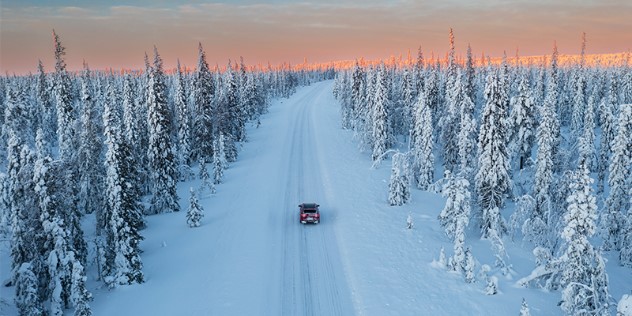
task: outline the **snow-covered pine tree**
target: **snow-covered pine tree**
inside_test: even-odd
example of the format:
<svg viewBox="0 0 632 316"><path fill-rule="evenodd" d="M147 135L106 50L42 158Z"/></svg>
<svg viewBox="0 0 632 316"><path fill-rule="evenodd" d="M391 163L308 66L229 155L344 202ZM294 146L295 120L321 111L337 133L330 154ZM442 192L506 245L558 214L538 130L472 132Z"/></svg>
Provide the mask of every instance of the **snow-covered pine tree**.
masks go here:
<svg viewBox="0 0 632 316"><path fill-rule="evenodd" d="M410 192L408 176L406 172L408 168L406 167L407 161L406 155L401 153L395 153L392 158L392 169L389 187L389 195L388 197L389 205L394 206L400 206L406 203L410 200Z"/></svg>
<svg viewBox="0 0 632 316"><path fill-rule="evenodd" d="M245 140L245 132L244 128L245 124L244 117L239 104L237 81L233 72L230 61L225 72L222 82L221 102L219 103L218 116L218 131L224 135L224 145L227 162L232 162L236 161L238 153L237 148L237 142Z"/></svg>
<svg viewBox="0 0 632 316"><path fill-rule="evenodd" d="M465 246L465 231L469 223L470 209L470 201L469 182L465 179L461 177L452 177L449 170L446 170L446 183L442 191L444 196L447 197L446 204L439 217L440 222L448 236L453 239L454 245L454 253L450 260L450 266L454 271L465 274L466 281L470 284L468 273L468 258Z"/></svg>
<svg viewBox="0 0 632 316"><path fill-rule="evenodd" d="M212 157L213 140L213 129L214 131L213 121L215 90L215 82L211 73L201 43L199 43L198 50L198 64L194 75L192 92L194 104L194 109L192 135L193 141L191 151L191 158L198 161L200 157L204 157L205 161L210 161Z"/></svg>
<svg viewBox="0 0 632 316"><path fill-rule="evenodd" d="M624 218L625 220L622 232L621 233L622 238L621 241L621 249L619 257L620 263L622 266L632 267L632 188L630 188L629 194L630 198L629 205L630 205Z"/></svg>
<svg viewBox="0 0 632 316"><path fill-rule="evenodd" d="M72 88L72 83L69 75L66 69L66 64L64 59L65 49L62 45L58 35L53 31L53 36L56 62L53 80L54 93L56 102L57 113L59 156L62 160L69 161L75 161L75 156L76 148L75 144L76 140L76 129L77 111L74 106Z"/></svg>
<svg viewBox="0 0 632 316"><path fill-rule="evenodd" d="M592 276L596 271L595 260L602 260L589 241L595 231L595 221L597 217L597 210L596 199L592 192L592 180L589 175L589 170L583 163L573 175L573 181L571 185L571 194L568 198L568 209L564 217L566 226L563 230L561 235L565 243L560 261L561 267L562 309L569 315L575 315L579 313L596 314L602 314L604 306L609 298L596 299Z"/></svg>
<svg viewBox="0 0 632 316"><path fill-rule="evenodd" d="M107 146L106 159L106 167L107 171L106 184L107 200L105 214L105 227L106 243L105 256L106 260L104 270L106 284L111 287L124 284L143 283L142 264L140 258L139 244L143 237L138 233L140 217L140 207L133 186L129 185L129 178L130 164L127 160L131 152L121 133L121 123L118 111L113 101L113 87L109 85L108 96L103 115L105 134L105 142Z"/></svg>
<svg viewBox="0 0 632 316"><path fill-rule="evenodd" d="M511 151L518 167L521 170L529 163L535 139L535 109L534 100L529 85L528 77L524 73L521 77L518 89L518 95L512 99L512 111L509 120L510 129L512 132L510 136L510 143Z"/></svg>
<svg viewBox="0 0 632 316"><path fill-rule="evenodd" d="M440 139L442 146L442 153L445 169L455 172L458 165L459 159L458 135L460 126L460 106L463 101L466 91L462 86L463 77L460 69L455 68L453 77L448 74L446 85L445 107L442 112L439 119L438 128L440 132Z"/></svg>
<svg viewBox="0 0 632 316"><path fill-rule="evenodd" d="M388 79L384 63L382 63L377 73L373 98L371 113L371 137L373 145L372 150L372 160L378 164L382 161L384 154L390 147L392 137L387 110L389 106L388 91Z"/></svg>
<svg viewBox="0 0 632 316"><path fill-rule="evenodd" d="M78 159L80 173L80 187L78 199L80 212L87 214L96 213L98 223L96 228L99 232L102 227L102 212L104 205L103 195L104 181L104 175L105 171L103 167L102 157L102 142L99 135L101 134L96 121L97 117L97 113L92 82L91 73L87 65L84 65L84 70L81 79L81 99L82 106L81 117L81 125Z"/></svg>
<svg viewBox="0 0 632 316"><path fill-rule="evenodd" d="M446 204L438 218L442 227L444 228L446 235L453 239L456 235L459 222L463 222L462 230L466 228L469 222L470 210L470 197L469 184L468 180L458 176L453 176L449 170L445 170L444 183L442 190L442 194L446 199Z"/></svg>
<svg viewBox="0 0 632 316"><path fill-rule="evenodd" d="M583 131L578 143L578 149L579 153L578 164L586 163L589 168L593 168L596 160L595 157L595 112L594 112L597 96L598 98L598 88L595 86L591 95L586 103L585 116L583 119Z"/></svg>
<svg viewBox="0 0 632 316"><path fill-rule="evenodd" d="M466 90L466 94L470 99L473 103L476 99L476 73L474 68L474 64L471 47L468 42L468 46L466 56L466 61L464 73L464 85Z"/></svg>
<svg viewBox="0 0 632 316"><path fill-rule="evenodd" d="M126 74L123 80L123 111L122 134L121 144L125 144L130 152L126 159L129 166L129 170L126 174L126 180L130 186L129 193L139 198L145 190L144 187L148 187L149 183L143 183L143 181L149 182L147 173L148 167L145 163L148 159L145 145L148 144L147 125L147 120L141 118L146 118L146 112L141 105L136 102L134 96L134 81L130 75Z"/></svg>
<svg viewBox="0 0 632 316"><path fill-rule="evenodd" d="M474 271L476 267L476 261L469 247L468 246L465 250L465 268L464 266L465 274L465 279L466 283L474 283L476 280Z"/></svg>
<svg viewBox="0 0 632 316"><path fill-rule="evenodd" d="M179 211L178 199L176 190L177 180L176 160L171 139L171 125L167 101L165 79L162 64L162 60L156 48L154 46L154 61L148 84L148 101L149 143L148 154L150 171L151 189L152 196L150 201L149 214L157 214L167 212L174 212Z"/></svg>
<svg viewBox="0 0 632 316"><path fill-rule="evenodd" d="M418 189L427 190L429 185L434 182L434 169L433 138L432 111L429 105L427 97L427 92L423 91L419 94L415 108L415 113L414 128L412 132L411 146L412 158L412 169L414 176L414 181Z"/></svg>
<svg viewBox="0 0 632 316"><path fill-rule="evenodd" d="M17 275L15 294L15 302L18 309L19 315L39 316L45 314L44 308L38 293L39 281L35 274L34 274L32 265L29 261L21 264L20 268L18 270Z"/></svg>
<svg viewBox="0 0 632 316"><path fill-rule="evenodd" d="M509 193L510 187L508 156L506 147L507 133L506 123L507 119L506 108L503 98L501 79L496 71L492 71L488 76L486 86L485 94L487 102L482 114L478 146L478 170L475 178L479 204L483 212L481 226L483 238L487 238L495 230L500 237L505 230L503 221L500 215L500 210L504 204L505 194Z"/></svg>
<svg viewBox="0 0 632 316"><path fill-rule="evenodd" d="M213 150L213 184L219 184L222 182L223 174L224 170L226 169L228 165L227 161L224 141L225 139L224 135L220 133L219 137L217 137L214 143Z"/></svg>
<svg viewBox="0 0 632 316"><path fill-rule="evenodd" d="M574 93L571 110L571 122L570 127L571 131L571 135L574 139L578 139L583 133L583 128L584 124L583 120L585 116L587 83L583 66L583 64L580 64L579 68L575 70L575 79Z"/></svg>
<svg viewBox="0 0 632 316"><path fill-rule="evenodd" d="M89 303L92 299L92 294L87 290L85 285L87 278L84 269L83 265L77 260L71 260L72 268L71 283L71 295L70 299L74 308L74 316L91 316L92 312L90 308Z"/></svg>
<svg viewBox="0 0 632 316"><path fill-rule="evenodd" d="M600 125L602 133L601 133L599 153L599 160L597 172L598 176L597 183L597 193L600 194L604 192L604 184L607 179L608 166L610 165L610 156L612 152L612 147L611 145L616 133L616 117L614 112L616 107L618 106L616 93L617 89L617 80L614 74L611 74L610 79L610 86L607 97L605 97L601 100L599 113L600 115Z"/></svg>
<svg viewBox="0 0 632 316"><path fill-rule="evenodd" d="M201 218L204 216L204 212L203 208L199 203L196 192L193 188L190 188L190 198L189 200L190 204L186 214L187 220L187 224L191 227L199 227Z"/></svg>
<svg viewBox="0 0 632 316"><path fill-rule="evenodd" d="M632 147L631 143L632 135L632 105L620 105L616 134L611 145L612 151L612 158L609 167L609 177L608 182L610 189L609 194L605 202L605 209L602 215L602 222L601 228L603 233L604 247L605 250L621 250L621 241L625 237L622 233L625 220L623 212L629 209L629 198L630 185L629 180L632 162Z"/></svg>
<svg viewBox="0 0 632 316"><path fill-rule="evenodd" d="M551 210L551 188L554 178L554 158L555 134L554 130L559 124L554 112L555 108L555 103L553 103L553 97L547 95L547 101L539 108L540 112L540 123L537 128L536 135L538 146L536 157L536 170L532 195L536 200L536 206L534 216L530 219L533 221L542 221L548 225L548 216Z"/></svg>
<svg viewBox="0 0 632 316"><path fill-rule="evenodd" d="M57 121L54 104L51 95L51 86L40 59L38 62L38 69L36 85L36 97L39 108L41 112L42 119L41 120L41 127L45 134L46 141L51 144L56 140L57 134Z"/></svg>
<svg viewBox="0 0 632 316"><path fill-rule="evenodd" d="M186 83L181 70L179 60L178 60L175 79L176 91L174 99L177 116L177 134L178 144L177 148L178 160L178 172L180 181L186 181L191 179L193 175L190 166L191 162L190 155L190 143L189 143L191 131L191 121L190 108L187 102Z"/></svg>
<svg viewBox="0 0 632 316"><path fill-rule="evenodd" d="M523 298L522 300L520 312L519 316L531 316L529 307L525 299Z"/></svg>
<svg viewBox="0 0 632 316"><path fill-rule="evenodd" d="M460 125L457 136L458 153L459 161L458 169L466 179L471 180L471 176L473 172L475 164L476 144L476 120L473 118L475 105L468 94L465 80L459 87L461 97L457 98L461 100L460 107Z"/></svg>
<svg viewBox="0 0 632 316"><path fill-rule="evenodd" d="M32 262L35 275L40 272L38 262L43 245L37 203L37 197L32 194L35 185L33 181L34 164L35 156L27 145L22 145L20 139L13 130L9 130L9 135L7 155L7 176L9 215L11 238L11 258L12 280L16 281L19 269L23 263Z"/></svg>

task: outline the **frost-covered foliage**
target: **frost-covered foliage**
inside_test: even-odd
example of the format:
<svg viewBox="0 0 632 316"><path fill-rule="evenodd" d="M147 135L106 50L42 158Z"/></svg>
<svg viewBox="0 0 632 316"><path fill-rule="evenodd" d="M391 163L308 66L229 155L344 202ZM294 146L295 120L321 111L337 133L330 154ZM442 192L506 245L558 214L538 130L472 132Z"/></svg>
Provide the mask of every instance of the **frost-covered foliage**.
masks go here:
<svg viewBox="0 0 632 316"><path fill-rule="evenodd" d="M44 308L38 294L39 281L33 271L32 263L23 263L18 270L18 276L16 282L16 294L15 301L20 315L31 315L35 316L40 315L44 315Z"/></svg>
<svg viewBox="0 0 632 316"><path fill-rule="evenodd" d="M532 94L529 88L529 80L526 75L522 75L520 81L518 95L511 100L512 106L512 111L509 120L509 124L511 128L510 141L510 146L513 158L515 162L513 165L517 165L519 169L523 169L525 165L529 164L532 150L535 140L536 110Z"/></svg>
<svg viewBox="0 0 632 316"><path fill-rule="evenodd" d="M223 134L220 134L218 138L215 141L213 145L213 184L220 184L222 181L224 171L228 166L227 157L226 159L225 143L224 141L225 139Z"/></svg>
<svg viewBox="0 0 632 316"><path fill-rule="evenodd" d="M605 265L600 253L594 249L589 240L596 230L597 206L595 197L592 193L592 183L587 166L583 163L574 174L571 189L572 193L568 198L568 209L564 217L566 225L562 232L562 237L565 242L564 250L560 258L561 270L562 308L568 315L587 314L595 315L608 314L608 310L610 298L607 291L608 282L605 273Z"/></svg>
<svg viewBox="0 0 632 316"><path fill-rule="evenodd" d="M521 305L520 312L519 316L531 316L529 307L525 299L523 298Z"/></svg>
<svg viewBox="0 0 632 316"><path fill-rule="evenodd" d="M422 190L427 190L429 185L434 182L434 168L433 139L432 112L428 101L426 92L422 91L417 99L414 124L411 137L412 170L413 174L413 180L418 188Z"/></svg>
<svg viewBox="0 0 632 316"><path fill-rule="evenodd" d="M625 237L623 232L626 221L624 212L629 209L629 203L630 197L628 194L631 187L629 179L631 170L630 169L632 162L632 147L631 143L632 135L632 105L621 105L619 114L616 135L612 143L612 157L609 169L609 177L608 182L610 189L608 196L605 202L605 207L602 224L604 243L604 248L608 250L612 249L617 250L621 250L621 242Z"/></svg>
<svg viewBox="0 0 632 316"><path fill-rule="evenodd" d="M162 60L156 48L154 46L154 61L149 78L147 99L148 109L149 135L149 143L148 154L150 171L151 191L152 196L149 209L149 214L156 214L168 212L176 212L180 209L176 192L177 178L177 170L174 147L171 137L171 120L168 105L165 77L162 66Z"/></svg>
<svg viewBox="0 0 632 316"><path fill-rule="evenodd" d="M130 183L132 179L130 173L132 166L130 162L131 152L121 132L121 122L115 101L113 87L109 84L107 99L105 106L103 117L107 149L106 158L107 177L106 181L107 203L104 218L106 243L105 256L106 260L104 270L106 283L111 287L124 284L142 283L144 279L142 269L139 244L142 239L138 231L142 225L142 215L138 194Z"/></svg>
<svg viewBox="0 0 632 316"><path fill-rule="evenodd" d="M510 185L508 155L506 144L507 135L506 120L506 105L504 99L504 87L500 77L495 71L487 77L485 94L487 102L481 117L481 125L479 134L478 153L478 169L475 179L478 201L483 213L481 227L483 237L489 237L494 230L499 236L503 234L505 229L499 210L503 207L505 196L510 190Z"/></svg>
<svg viewBox="0 0 632 316"><path fill-rule="evenodd" d="M408 160L406 155L401 153L393 154L392 161L392 167L391 176L389 184L389 190L388 201L391 206L400 206L410 201L410 183L408 175Z"/></svg>
<svg viewBox="0 0 632 316"><path fill-rule="evenodd" d="M382 64L377 72L373 95L371 114L371 137L373 145L372 150L372 158L374 162L378 163L383 160L386 150L389 149L391 142L391 132L388 119L387 108L389 107L388 90L388 79L384 64Z"/></svg>
<svg viewBox="0 0 632 316"><path fill-rule="evenodd" d="M469 222L470 210L470 199L469 182L464 178L457 176L453 176L451 172L446 169L444 180L444 185L442 191L443 196L447 198L445 206L438 217L442 226L449 237L454 239L459 234L464 234L464 230L467 226Z"/></svg>
<svg viewBox="0 0 632 316"><path fill-rule="evenodd" d="M202 207L199 203L196 192L193 188L190 188L190 192L189 207L186 214L187 220L187 224L191 227L199 227L201 219L204 215L204 211Z"/></svg>
<svg viewBox="0 0 632 316"><path fill-rule="evenodd" d="M175 82L176 89L174 99L177 116L176 125L177 123L177 148L178 172L180 181L186 181L192 179L193 175L190 167L191 161L190 157L191 153L190 139L191 131L191 118L190 107L187 101L186 82L181 70L179 61L178 60Z"/></svg>

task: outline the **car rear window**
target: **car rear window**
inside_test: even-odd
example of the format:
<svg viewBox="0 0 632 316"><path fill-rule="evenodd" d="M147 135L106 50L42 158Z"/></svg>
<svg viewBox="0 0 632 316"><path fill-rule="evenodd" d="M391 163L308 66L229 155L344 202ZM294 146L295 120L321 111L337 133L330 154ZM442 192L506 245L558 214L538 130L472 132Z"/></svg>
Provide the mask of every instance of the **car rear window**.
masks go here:
<svg viewBox="0 0 632 316"><path fill-rule="evenodd" d="M308 213L312 214L318 212L315 210L304 210L304 213Z"/></svg>

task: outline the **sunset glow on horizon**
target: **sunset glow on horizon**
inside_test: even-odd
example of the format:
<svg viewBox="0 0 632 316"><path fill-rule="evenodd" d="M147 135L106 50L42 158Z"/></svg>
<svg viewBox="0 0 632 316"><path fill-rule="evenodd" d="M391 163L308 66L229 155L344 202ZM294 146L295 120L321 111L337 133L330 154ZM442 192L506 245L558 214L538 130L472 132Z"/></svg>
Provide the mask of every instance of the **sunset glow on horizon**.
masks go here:
<svg viewBox="0 0 632 316"><path fill-rule="evenodd" d="M168 69L174 67L178 58L183 66L196 68L198 41L204 46L209 64L222 67L242 56L248 65L309 62L317 63L360 58L375 59L416 53L419 45L427 57L433 54L442 59L448 49L448 30L454 28L457 53L464 54L469 42L476 57L484 53L496 58L505 52L512 57L518 49L523 56L550 54L555 40L561 54L575 54L580 52L582 31L587 33L587 54L627 52L632 48L632 2L623 0L591 1L534 0L508 1L486 0L411 1L405 0L375 1L309 1L297 3L287 0L268 0L263 3L248 0L228 1L109 1L107 5L95 0L61 0L54 5L43 1L2 1L0 21L0 71L4 74L36 72L37 61L41 59L47 72L53 69L53 48L50 32L55 29L66 49L66 60L70 70L80 70L84 60L94 69L142 69L144 52L150 53L156 45Z"/></svg>

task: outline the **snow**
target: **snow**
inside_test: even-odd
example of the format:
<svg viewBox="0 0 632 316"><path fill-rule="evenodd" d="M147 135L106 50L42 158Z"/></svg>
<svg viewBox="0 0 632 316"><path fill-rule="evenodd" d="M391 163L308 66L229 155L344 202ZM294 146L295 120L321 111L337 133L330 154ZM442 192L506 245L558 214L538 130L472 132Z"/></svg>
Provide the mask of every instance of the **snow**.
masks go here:
<svg viewBox="0 0 632 316"><path fill-rule="evenodd" d="M118 287L112 290L96 279L97 271L93 261L88 263L88 287L95 299L90 304L94 315L462 315L517 315L524 297L533 315L559 315L563 313L557 304L562 294L519 286L517 280L530 274L536 266L531 244L504 240L508 257L514 273L507 276L493 266L495 259L488 240L481 240L478 227L468 226L466 242L476 261L476 282L467 284L462 275L447 270L440 256L442 248L447 249L446 257L452 256L452 243L441 227L437 218L446 203L440 194L413 189L410 203L400 206L388 206L388 186L391 170L385 165L373 170L370 153L359 151L352 132L341 129L339 106L332 95L332 80L301 88L289 98L274 101L258 128L248 126L248 142L243 145L238 160L230 165L215 195L200 196L199 202L206 212L200 227L191 230L186 223L186 211L147 216L147 228L140 233L146 238L141 244L145 283ZM619 267L613 253L608 267L611 294L616 298L628 292L632 279L627 268ZM298 222L298 203L318 202L323 220L318 225L303 225ZM1 287L0 292L0 314L16 314L13 304L14 287ZM8 242L0 245L0 280L9 277ZM179 182L178 192L181 206L188 200L190 187L200 187L201 180ZM488 278L498 283L497 295L484 295ZM489 272L481 274L481 266L492 266ZM413 229L407 229L407 222L414 222ZM94 221L93 214L85 220Z"/></svg>

